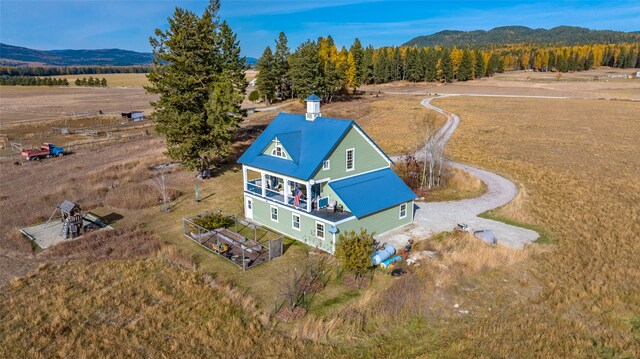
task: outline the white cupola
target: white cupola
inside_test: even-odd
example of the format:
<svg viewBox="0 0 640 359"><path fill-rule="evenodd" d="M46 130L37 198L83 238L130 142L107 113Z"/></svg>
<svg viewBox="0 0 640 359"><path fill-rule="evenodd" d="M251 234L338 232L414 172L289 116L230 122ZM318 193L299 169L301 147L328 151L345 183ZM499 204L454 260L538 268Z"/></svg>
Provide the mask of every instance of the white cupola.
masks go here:
<svg viewBox="0 0 640 359"><path fill-rule="evenodd" d="M306 120L310 121L314 121L316 117L320 117L321 116L320 109L320 103L321 99L317 96L313 94L308 97L305 100L307 104Z"/></svg>

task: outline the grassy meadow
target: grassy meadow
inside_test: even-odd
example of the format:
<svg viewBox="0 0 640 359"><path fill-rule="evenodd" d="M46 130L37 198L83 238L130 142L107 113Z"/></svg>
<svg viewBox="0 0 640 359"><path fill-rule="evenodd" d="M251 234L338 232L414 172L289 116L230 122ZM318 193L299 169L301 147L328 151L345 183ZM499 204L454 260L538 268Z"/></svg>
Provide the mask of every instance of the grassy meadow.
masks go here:
<svg viewBox="0 0 640 359"><path fill-rule="evenodd" d="M459 97L434 100L434 104L461 115L462 121L447 148L450 157L503 174L521 186L515 201L487 215L542 228L552 245L535 244L522 250L488 246L465 233L444 233L416 242L415 249L432 253L404 276L396 278L376 269L367 288L357 291L344 286L338 271L331 270L326 287L314 296L305 318L292 323L278 322L273 315L281 296L277 283L285 271L301 270L310 259L324 255L301 243L287 240L283 257L245 272L183 237L181 218L218 208L233 214L242 213L242 175L236 164L219 165L212 180L198 181L201 201L195 202L193 172L177 169L168 174L167 184L175 197L171 213L160 213L151 183L154 165L165 162L162 139L148 139L19 166L7 166L0 174L1 232L10 234L0 240L0 249L14 258L28 257L32 272L22 278L0 282L0 356L108 356L147 357L166 356L269 357L432 357L436 358L640 357L640 273L638 258L640 167L638 103L619 101L475 98ZM429 123L438 126L445 121L419 106L419 97L382 97L323 105L325 116L353 118L389 153L399 153L419 147L424 139L418 136ZM16 230L19 226L47 219L53 208L67 197L81 203L83 209L113 219L114 234L94 234L82 242L72 242L35 254ZM449 180L456 187L439 195L445 198L483 193L483 186L473 177L453 172ZM47 172L49 181L35 181L24 187L24 178L35 178ZM243 128L262 125L261 118L252 118ZM302 112L302 105L295 104L287 112ZM12 266L0 268L11 274Z"/></svg>

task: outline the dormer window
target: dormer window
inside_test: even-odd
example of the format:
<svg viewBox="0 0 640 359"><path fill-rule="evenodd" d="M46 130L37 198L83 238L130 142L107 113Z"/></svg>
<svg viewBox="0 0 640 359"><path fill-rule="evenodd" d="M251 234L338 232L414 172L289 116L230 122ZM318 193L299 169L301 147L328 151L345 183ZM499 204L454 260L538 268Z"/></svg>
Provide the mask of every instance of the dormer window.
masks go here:
<svg viewBox="0 0 640 359"><path fill-rule="evenodd" d="M287 156L280 143L278 140L275 140L275 147L272 151L271 154L276 157L285 158L287 158Z"/></svg>

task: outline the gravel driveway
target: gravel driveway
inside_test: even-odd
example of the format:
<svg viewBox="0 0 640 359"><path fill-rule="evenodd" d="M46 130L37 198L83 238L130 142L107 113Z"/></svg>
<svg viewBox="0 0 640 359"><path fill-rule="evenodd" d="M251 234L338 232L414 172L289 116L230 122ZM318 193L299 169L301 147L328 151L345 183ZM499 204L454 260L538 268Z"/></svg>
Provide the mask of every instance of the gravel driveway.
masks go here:
<svg viewBox="0 0 640 359"><path fill-rule="evenodd" d="M518 191L514 183L504 177L476 167L447 160L447 165L469 172L484 182L487 187L486 193L479 197L455 201L439 202L416 202L416 209L413 225L408 228L399 229L380 236L379 240L392 244L397 248L403 247L409 238L416 237L426 237L434 233L445 231L450 231L459 223L467 224L473 230L481 230L488 229L492 230L500 244L517 248L523 248L525 244L533 241L539 237L538 233L534 231L483 218L476 216L481 213L505 205L515 197ZM421 101L422 105L447 116L447 122L435 135L448 141L460 122L460 118L455 114L446 112L430 103L433 98L428 98ZM414 154L419 158L424 158L424 149ZM456 95L446 95L439 97L452 96Z"/></svg>

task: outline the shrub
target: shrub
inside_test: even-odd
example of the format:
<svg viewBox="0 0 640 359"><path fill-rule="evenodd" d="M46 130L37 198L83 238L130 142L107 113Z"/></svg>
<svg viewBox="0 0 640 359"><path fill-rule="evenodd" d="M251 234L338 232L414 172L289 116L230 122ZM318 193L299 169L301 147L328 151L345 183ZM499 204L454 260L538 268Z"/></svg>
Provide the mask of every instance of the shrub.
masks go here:
<svg viewBox="0 0 640 359"><path fill-rule="evenodd" d="M353 274L358 278L362 276L371 266L371 255L373 251L374 245L373 233L370 234L364 229L358 234L352 231L341 234L336 245L336 250L335 254L342 267L347 271Z"/></svg>
<svg viewBox="0 0 640 359"><path fill-rule="evenodd" d="M255 102L259 100L261 95L260 96L260 92L257 90L253 90L249 95L248 99L253 102Z"/></svg>
<svg viewBox="0 0 640 359"><path fill-rule="evenodd" d="M194 223L206 229L211 230L223 227L227 227L231 226L236 222L232 216L226 215L221 212L213 212L193 219Z"/></svg>

